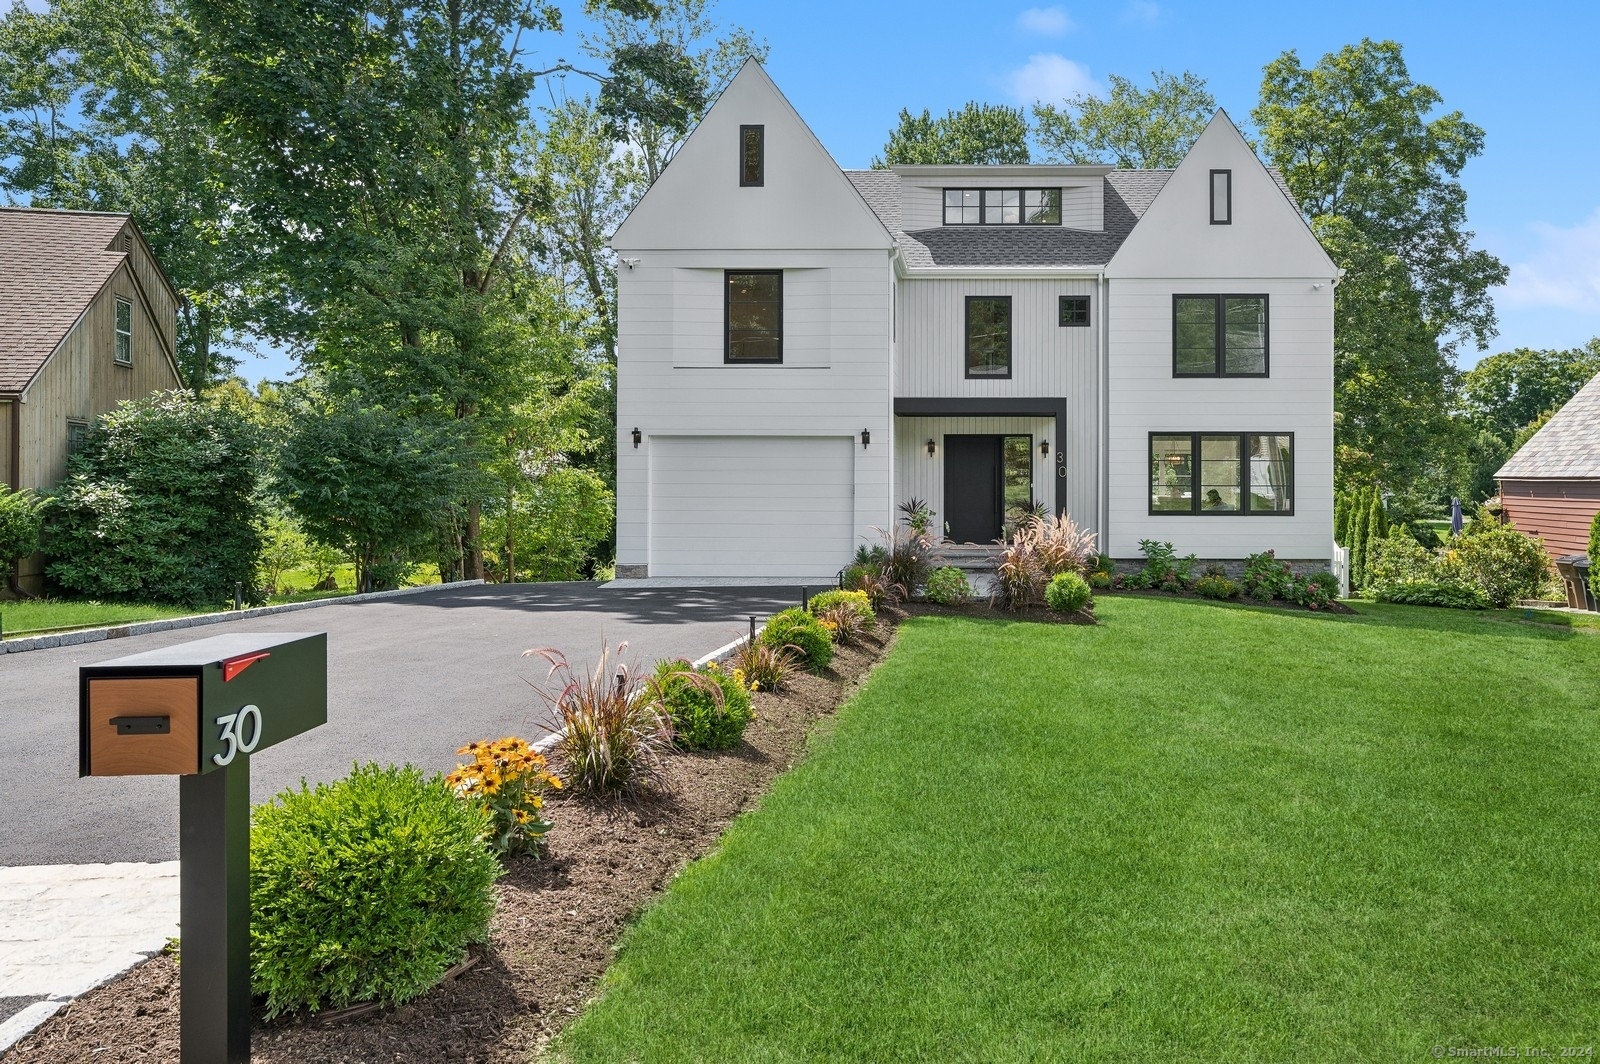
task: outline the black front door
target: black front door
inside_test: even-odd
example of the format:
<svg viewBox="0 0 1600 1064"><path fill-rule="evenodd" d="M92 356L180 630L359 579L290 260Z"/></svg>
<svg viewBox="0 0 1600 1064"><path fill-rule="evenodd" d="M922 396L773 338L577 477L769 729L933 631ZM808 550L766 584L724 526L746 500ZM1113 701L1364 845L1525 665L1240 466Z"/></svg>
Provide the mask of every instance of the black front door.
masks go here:
<svg viewBox="0 0 1600 1064"><path fill-rule="evenodd" d="M1003 435L945 435L944 514L946 536L953 542L987 544L1001 537L1003 516Z"/></svg>

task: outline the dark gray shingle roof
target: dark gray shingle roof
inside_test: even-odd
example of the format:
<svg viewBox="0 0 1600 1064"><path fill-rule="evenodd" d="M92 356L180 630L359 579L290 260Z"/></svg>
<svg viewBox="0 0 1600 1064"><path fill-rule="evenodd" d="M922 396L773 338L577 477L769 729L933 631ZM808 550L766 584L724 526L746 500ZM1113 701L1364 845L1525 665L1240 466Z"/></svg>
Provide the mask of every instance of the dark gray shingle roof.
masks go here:
<svg viewBox="0 0 1600 1064"><path fill-rule="evenodd" d="M1592 379L1513 455L1497 474L1499 479L1577 479L1600 478L1600 374Z"/></svg>
<svg viewBox="0 0 1600 1064"><path fill-rule="evenodd" d="M1106 266L1171 176L1172 170L1114 170L1104 177L1104 227L1102 231L1027 227L953 227L906 231L901 228L901 178L889 169L844 171L849 179L896 240L909 268L993 266L1088 268ZM1281 175L1270 171L1289 202L1294 201Z"/></svg>
<svg viewBox="0 0 1600 1064"><path fill-rule="evenodd" d="M47 210L28 208L0 208L0 392L17 392L29 384L126 256L110 246L129 221L125 214Z"/></svg>

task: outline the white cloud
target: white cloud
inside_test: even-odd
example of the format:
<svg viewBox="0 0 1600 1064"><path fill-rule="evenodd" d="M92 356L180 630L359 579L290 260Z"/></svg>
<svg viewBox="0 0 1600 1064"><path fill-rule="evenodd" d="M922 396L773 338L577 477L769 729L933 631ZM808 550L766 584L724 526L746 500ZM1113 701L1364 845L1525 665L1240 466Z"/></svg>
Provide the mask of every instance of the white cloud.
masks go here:
<svg viewBox="0 0 1600 1064"><path fill-rule="evenodd" d="M1600 210L1596 210L1588 219L1570 228L1563 228L1545 223L1535 223L1532 227L1539 244L1525 261L1513 263L1503 298L1510 305L1593 312L1600 311Z"/></svg>
<svg viewBox="0 0 1600 1064"><path fill-rule="evenodd" d="M1152 0L1129 0L1124 9L1122 17L1123 21L1148 26L1153 26L1159 21L1162 13L1160 6Z"/></svg>
<svg viewBox="0 0 1600 1064"><path fill-rule="evenodd" d="M1037 36L1055 37L1063 35L1074 28L1074 24L1065 11L1059 5L1045 8L1030 8L1021 12L1017 19L1017 27L1027 33Z"/></svg>
<svg viewBox="0 0 1600 1064"><path fill-rule="evenodd" d="M1007 87L1015 99L1024 104L1035 101L1058 102L1067 97L1085 93L1097 94L1102 91L1100 86L1091 76L1087 66L1054 53L1043 53L1030 56L1026 64L1010 73L1007 78Z"/></svg>

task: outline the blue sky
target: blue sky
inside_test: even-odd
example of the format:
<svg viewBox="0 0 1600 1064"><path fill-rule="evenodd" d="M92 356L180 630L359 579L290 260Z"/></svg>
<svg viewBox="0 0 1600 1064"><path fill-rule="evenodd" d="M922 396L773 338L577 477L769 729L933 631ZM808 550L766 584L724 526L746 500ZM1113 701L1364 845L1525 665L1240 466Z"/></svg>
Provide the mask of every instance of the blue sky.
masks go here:
<svg viewBox="0 0 1600 1064"><path fill-rule="evenodd" d="M1595 43L1600 37L1600 5L1573 3L1502 4L1348 0L1334 4L1187 2L1175 0L1102 0L1098 3L870 3L815 0L805 3L723 0L712 12L720 22L743 25L772 46L768 70L842 167L864 167L878 154L900 108L946 110L972 100L1018 104L1102 87L1111 72L1145 83L1151 70L1192 71L1206 79L1219 104L1243 125L1256 102L1262 67L1284 50L1295 49L1305 64L1363 37L1400 41L1413 78L1442 92L1445 109L1458 109L1486 131L1486 150L1464 173L1471 224L1481 245L1512 267L1511 282L1495 294L1501 333L1489 348L1578 346L1600 333L1600 82L1594 75ZM569 14L568 36L540 58L578 55L573 33L583 19ZM246 376L278 375L289 368L276 358L246 363ZM1480 356L1468 349L1463 366Z"/></svg>

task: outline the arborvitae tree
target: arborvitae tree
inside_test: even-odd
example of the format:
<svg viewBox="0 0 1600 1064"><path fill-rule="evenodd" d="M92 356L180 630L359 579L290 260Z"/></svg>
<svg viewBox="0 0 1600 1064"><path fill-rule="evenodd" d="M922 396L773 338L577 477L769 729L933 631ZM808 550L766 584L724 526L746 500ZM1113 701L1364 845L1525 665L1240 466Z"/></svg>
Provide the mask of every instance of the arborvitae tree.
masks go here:
<svg viewBox="0 0 1600 1064"><path fill-rule="evenodd" d="M1590 574L1589 581L1591 589L1596 596L1600 598L1600 513L1597 513L1591 525L1588 544L1588 555L1590 559Z"/></svg>
<svg viewBox="0 0 1600 1064"><path fill-rule="evenodd" d="M1365 582L1365 558L1366 522L1361 519L1363 513L1361 505L1364 496L1358 493L1352 498L1348 544L1352 589L1361 588Z"/></svg>
<svg viewBox="0 0 1600 1064"><path fill-rule="evenodd" d="M1350 501L1347 493L1336 494L1334 524L1334 539L1336 544L1344 547L1348 544L1349 515Z"/></svg>

